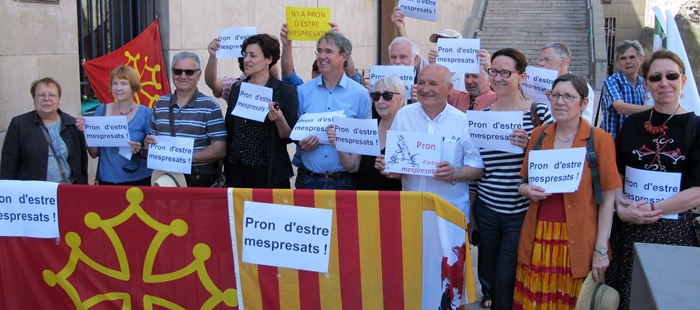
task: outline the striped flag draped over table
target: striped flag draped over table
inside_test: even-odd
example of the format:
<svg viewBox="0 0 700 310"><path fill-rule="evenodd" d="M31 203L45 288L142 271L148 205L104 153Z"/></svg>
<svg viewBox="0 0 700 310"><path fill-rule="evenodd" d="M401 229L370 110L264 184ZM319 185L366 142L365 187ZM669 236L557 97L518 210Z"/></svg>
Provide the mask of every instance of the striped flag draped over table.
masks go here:
<svg viewBox="0 0 700 310"><path fill-rule="evenodd" d="M471 259L466 234L465 216L450 204L433 194L416 192L324 191L300 190L232 189L234 228L237 241L237 274L240 280L239 307L253 309L450 309L475 299L471 266L464 267ZM328 273L322 273L244 263L241 259L244 201L250 201L330 209L334 210Z"/></svg>

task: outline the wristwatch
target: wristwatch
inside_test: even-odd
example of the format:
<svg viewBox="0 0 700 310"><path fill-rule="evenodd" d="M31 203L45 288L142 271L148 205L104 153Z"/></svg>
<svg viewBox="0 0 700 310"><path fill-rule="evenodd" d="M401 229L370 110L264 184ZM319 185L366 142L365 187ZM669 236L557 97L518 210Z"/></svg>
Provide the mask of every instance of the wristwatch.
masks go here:
<svg viewBox="0 0 700 310"><path fill-rule="evenodd" d="M605 248L600 248L602 249L594 249L594 251L602 255L606 255L608 252L609 251Z"/></svg>

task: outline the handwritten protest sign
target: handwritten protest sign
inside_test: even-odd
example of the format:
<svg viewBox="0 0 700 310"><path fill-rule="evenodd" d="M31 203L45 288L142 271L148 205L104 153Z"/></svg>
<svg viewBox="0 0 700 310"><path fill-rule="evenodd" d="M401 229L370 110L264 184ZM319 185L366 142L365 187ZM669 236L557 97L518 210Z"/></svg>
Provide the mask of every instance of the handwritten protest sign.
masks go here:
<svg viewBox="0 0 700 310"><path fill-rule="evenodd" d="M43 238L60 238L57 209L57 191L58 183L37 181L20 181L0 180L0 236Z"/></svg>
<svg viewBox="0 0 700 310"><path fill-rule="evenodd" d="M401 12L404 16L419 19L430 21L434 21L434 22L438 20L437 13L437 0L399 0L398 5L401 9Z"/></svg>
<svg viewBox="0 0 700 310"><path fill-rule="evenodd" d="M523 115L522 111L475 111L471 110L467 112L469 133L471 140L477 147L489 150L495 150L517 154L521 154L525 151L521 147L513 145L510 140L510 136L514 129L522 129L523 123Z"/></svg>
<svg viewBox="0 0 700 310"><path fill-rule="evenodd" d="M260 122L263 122L267 116L269 111L269 104L272 100L272 89L267 87L262 86L249 83L243 82L239 92L238 100L231 114L236 116Z"/></svg>
<svg viewBox="0 0 700 310"><path fill-rule="evenodd" d="M415 70L413 66L370 66L370 82L373 87L377 81L387 76L396 76L402 81L404 85L404 89L406 94L410 94L411 88L414 84L414 70Z"/></svg>
<svg viewBox="0 0 700 310"><path fill-rule="evenodd" d="M328 209L300 207L245 201L244 205L242 261L248 263L297 269L324 273L328 271L330 253L333 210Z"/></svg>
<svg viewBox="0 0 700 310"><path fill-rule="evenodd" d="M90 147L121 147L128 146L129 136L127 121L127 116L100 116L98 117L85 117L85 128L84 133L86 140L86 144Z"/></svg>
<svg viewBox="0 0 700 310"><path fill-rule="evenodd" d="M288 31L287 36L289 40L312 41L316 41L326 32L330 30L330 8L289 7L285 8Z"/></svg>
<svg viewBox="0 0 700 310"><path fill-rule="evenodd" d="M441 161L443 137L441 135L424 133L397 131L388 131L386 141L385 156L386 166L385 171L390 172L405 174L432 176L437 169L437 164Z"/></svg>
<svg viewBox="0 0 700 310"><path fill-rule="evenodd" d="M531 66L526 67L527 76L526 79L521 85L522 89L526 96L532 99L534 102L545 103L551 106L550 102L546 95L547 91L552 89L552 85L554 81L558 76L558 72L554 70Z"/></svg>
<svg viewBox="0 0 700 310"><path fill-rule="evenodd" d="M344 112L341 109L340 111L313 113L304 113L298 120L290 135L290 139L297 141L299 141L311 135L316 135L319 139L319 143L324 144L330 144L326 131L326 127L333 122L333 118L336 116L344 116Z"/></svg>
<svg viewBox="0 0 700 310"><path fill-rule="evenodd" d="M645 170L638 169L627 166L625 172L624 186L625 198L634 201L646 201L650 203L655 203L671 197L681 191L681 173L662 172ZM678 220L678 214L669 214L662 218Z"/></svg>
<svg viewBox="0 0 700 310"><path fill-rule="evenodd" d="M147 166L150 169L156 169L171 172L178 172L190 175L191 171L194 140L191 138L164 136L155 137L157 144L151 144L148 151Z"/></svg>
<svg viewBox="0 0 700 310"><path fill-rule="evenodd" d="M528 180L529 184L539 186L544 188L546 193L570 193L575 191L579 185L584 164L586 148L572 148L568 149L542 150L529 151L528 170Z"/></svg>
<svg viewBox="0 0 700 310"><path fill-rule="evenodd" d="M356 154L375 156L380 154L377 119L357 119L335 116L333 122L336 134L336 150Z"/></svg>
<svg viewBox="0 0 700 310"><path fill-rule="evenodd" d="M435 63L443 65L448 68L451 72L480 73L479 60L477 53L480 48L480 39L451 39L439 38L437 41L437 50L438 56Z"/></svg>
<svg viewBox="0 0 700 310"><path fill-rule="evenodd" d="M216 53L216 58L237 58L242 56L242 45L245 39L256 34L256 26L251 27L234 27L221 30L218 37L220 39L219 48Z"/></svg>

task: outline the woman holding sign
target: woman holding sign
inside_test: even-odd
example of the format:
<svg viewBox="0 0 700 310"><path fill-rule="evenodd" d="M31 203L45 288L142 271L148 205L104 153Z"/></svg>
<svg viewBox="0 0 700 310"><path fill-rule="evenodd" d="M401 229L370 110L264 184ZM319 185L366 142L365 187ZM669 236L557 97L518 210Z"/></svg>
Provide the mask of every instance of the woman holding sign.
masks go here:
<svg viewBox="0 0 700 310"><path fill-rule="evenodd" d="M95 180L95 184L108 185L150 186L152 170L147 168L143 143L146 136L149 132L153 110L147 107L134 102L134 96L141 88L140 77L133 67L121 65L114 68L110 74L111 86L111 92L116 102L99 105L95 111L95 116L126 116L129 133L129 151L130 159L125 158L118 147L88 147L88 152L92 158L99 157ZM81 117L77 121L78 129L84 131L85 119Z"/></svg>
<svg viewBox="0 0 700 310"><path fill-rule="evenodd" d="M473 216L481 238L479 252L479 260L482 264L484 277L489 286L489 296L492 300L492 308L501 309L510 309L513 301L514 282L517 263L517 246L523 219L529 203L527 199L519 194L517 188L520 181L519 170L525 155L481 148L479 151L485 166L484 175L471 189L476 192L472 210ZM491 57L491 67L487 69L491 85L498 99L483 111L522 111L522 128L513 130L510 136L510 142L522 149L526 148L530 133L534 127L534 121L541 123L551 123L552 118L546 104L534 104L520 92L519 88L526 78L527 59L521 52L511 48L496 51ZM481 55L480 65L487 66L489 62L488 56Z"/></svg>
<svg viewBox="0 0 700 310"><path fill-rule="evenodd" d="M248 38L243 42L242 49L245 80L237 82L233 85L229 98L226 116L227 136L227 156L225 164L226 183L228 187L262 188L290 188L289 179L293 174L290 158L287 151L287 144L291 142L289 138L292 129L297 122L298 99L296 89L285 84L269 74L269 68L275 65L280 58L280 45L277 39L267 34L259 34ZM233 111L239 100L242 82L263 86L272 89L272 101L268 103L269 113L263 122L256 121L233 115Z"/></svg>
<svg viewBox="0 0 700 310"><path fill-rule="evenodd" d="M46 77L32 83L30 89L33 98L35 110L17 116L12 119L7 130L2 150L2 156L0 164L0 179L13 180L29 180L65 183L87 184L87 156L84 136L77 128L75 118L59 109L62 94L60 84L52 78Z"/></svg>
<svg viewBox="0 0 700 310"><path fill-rule="evenodd" d="M523 179L518 191L531 201L523 225L519 243L514 309L536 309L541 308L574 309L582 285L589 272L595 281L604 273L610 261L607 249L614 210L615 192L621 185L614 158L608 155L616 152L612 136L599 128L594 128L581 116L588 103L588 88L584 78L569 73L556 79L549 97L556 123L534 129L520 173ZM583 164L580 182L577 189L570 193L547 193L544 188L529 183L530 153L533 149L550 150L578 148L587 148L590 138L597 157L598 182L584 157L573 160ZM600 204L595 200L598 193L601 199ZM600 191L593 190L599 185ZM551 169L555 174L557 169Z"/></svg>
<svg viewBox="0 0 700 310"><path fill-rule="evenodd" d="M607 274L608 283L619 291L621 296L621 310L629 307L632 270L634 258L633 243L638 242L690 246L698 246L690 210L700 204L700 146L697 135L700 118L680 105L681 92L686 84L685 65L675 53L665 50L655 51L643 64L641 68L644 79L644 85L654 99L653 109L631 115L626 120L617 136L617 167L625 182L625 193L620 192L611 238L612 251L616 258L611 264Z"/></svg>
<svg viewBox="0 0 700 310"><path fill-rule="evenodd" d="M384 154L386 143L386 136L396 114L400 108L406 105L405 91L403 83L397 76L387 76L377 81L373 87L373 91L370 96L374 104L375 109L380 117L378 125L379 146L382 154ZM348 173L357 173L358 185L358 190L401 190L402 184L400 179L391 179L387 178L378 170L375 167L376 156L353 154L338 151L338 153L341 163ZM332 124L328 126L326 131L331 145L335 146L336 136L335 130Z"/></svg>

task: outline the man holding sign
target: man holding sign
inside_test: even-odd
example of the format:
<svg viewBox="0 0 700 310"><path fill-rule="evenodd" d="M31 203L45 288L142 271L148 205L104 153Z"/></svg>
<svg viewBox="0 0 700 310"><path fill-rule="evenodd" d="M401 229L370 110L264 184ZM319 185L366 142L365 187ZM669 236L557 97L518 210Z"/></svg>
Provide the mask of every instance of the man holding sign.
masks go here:
<svg viewBox="0 0 700 310"><path fill-rule="evenodd" d="M558 76L571 73L569 69L571 54L570 50L567 45L563 43L555 42L556 43L551 43L541 49L540 64L544 68L558 71ZM589 94L588 97L588 103L582 114L582 116L591 124L595 95L593 89L588 83L587 85Z"/></svg>
<svg viewBox="0 0 700 310"><path fill-rule="evenodd" d="M352 43L339 32L329 31L320 38L317 43L317 61L321 75L297 88L299 101L299 116L308 113L342 111L346 117L367 119L371 117L370 102L367 90L359 84L353 82L345 75L344 71L352 51ZM329 145L320 145L317 135L311 135L299 141L302 164L304 168L299 167L297 178L303 178L299 183L303 189L356 189L355 175L350 175L341 164L336 149Z"/></svg>
<svg viewBox="0 0 700 310"><path fill-rule="evenodd" d="M151 144L156 144L158 135L177 137L188 137L194 139L194 147L192 155L192 173L185 176L189 187L210 187L219 176L221 169L218 161L224 158L226 150L226 130L223 117L218 103L212 98L205 95L198 91L197 84L201 76L201 67L199 57L191 52L182 52L175 55L172 62L172 79L176 89L174 94L160 97L155 105L150 132L145 141L146 149L149 149Z"/></svg>
<svg viewBox="0 0 700 310"><path fill-rule="evenodd" d="M432 192L440 196L462 211L465 215L469 216L469 186L467 181L477 179L483 175L483 163L478 152L471 142L468 132L466 114L447 104L446 98L451 88L451 75L448 69L442 65L432 64L425 67L419 74L417 87L418 97L420 104L409 105L399 110L391 127L391 131L404 131L437 134L443 136L441 161L435 164L437 168L433 177L403 174L385 173L390 178L402 178L402 190ZM376 168L383 172L386 167L386 162L383 155L377 157ZM387 141L387 143L395 143L398 141Z"/></svg>

